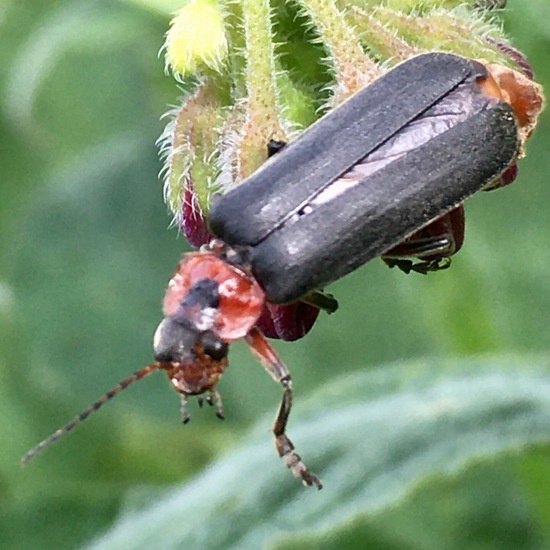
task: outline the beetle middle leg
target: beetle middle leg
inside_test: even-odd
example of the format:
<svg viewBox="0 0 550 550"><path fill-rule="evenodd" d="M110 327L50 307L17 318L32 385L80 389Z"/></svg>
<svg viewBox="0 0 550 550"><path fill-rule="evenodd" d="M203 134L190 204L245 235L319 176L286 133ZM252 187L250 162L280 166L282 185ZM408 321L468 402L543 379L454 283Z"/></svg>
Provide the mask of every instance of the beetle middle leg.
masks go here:
<svg viewBox="0 0 550 550"><path fill-rule="evenodd" d="M389 267L397 267L406 273L413 271L423 274L448 268L450 264L450 257L459 251L463 244L465 223L464 208L460 205L416 232L404 241L383 254L382 258ZM419 258L422 261L416 262L406 258Z"/></svg>
<svg viewBox="0 0 550 550"><path fill-rule="evenodd" d="M275 439L275 446L278 454L284 460L285 464L292 472L294 476L301 480L306 485L322 489L322 484L317 476L310 472L295 449L294 445L286 434L286 428L292 405L292 382L290 373L276 352L259 329L255 327L245 337L248 346L274 380L282 385L284 390L283 396L273 428Z"/></svg>
<svg viewBox="0 0 550 550"><path fill-rule="evenodd" d="M326 293L320 290L313 290L301 298L300 301L318 308L324 311L329 314L334 313L338 308L338 303L332 294Z"/></svg>

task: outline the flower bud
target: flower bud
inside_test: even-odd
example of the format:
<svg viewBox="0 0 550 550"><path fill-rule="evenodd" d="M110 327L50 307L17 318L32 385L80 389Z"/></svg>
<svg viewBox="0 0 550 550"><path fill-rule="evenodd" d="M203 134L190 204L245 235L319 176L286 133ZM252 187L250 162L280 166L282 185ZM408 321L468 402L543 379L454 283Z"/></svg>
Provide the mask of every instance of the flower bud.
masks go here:
<svg viewBox="0 0 550 550"><path fill-rule="evenodd" d="M227 55L228 47L222 14L215 1L205 0L191 0L180 10L171 22L171 26L167 34L165 47L166 63L177 76L181 77L209 68L219 71L220 67Z"/></svg>

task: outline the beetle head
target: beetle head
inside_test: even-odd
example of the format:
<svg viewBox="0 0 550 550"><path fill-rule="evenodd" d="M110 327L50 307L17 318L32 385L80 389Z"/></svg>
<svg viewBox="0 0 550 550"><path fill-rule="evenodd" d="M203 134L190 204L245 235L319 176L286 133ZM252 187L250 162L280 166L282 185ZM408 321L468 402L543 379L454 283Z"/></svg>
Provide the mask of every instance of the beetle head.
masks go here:
<svg viewBox="0 0 550 550"><path fill-rule="evenodd" d="M186 395L196 395L213 388L227 365L228 344L215 331L216 323L219 313L220 298L217 281L209 278L199 280L192 285L173 314L164 318L157 328L154 338L154 346L155 360L162 364L177 391Z"/></svg>

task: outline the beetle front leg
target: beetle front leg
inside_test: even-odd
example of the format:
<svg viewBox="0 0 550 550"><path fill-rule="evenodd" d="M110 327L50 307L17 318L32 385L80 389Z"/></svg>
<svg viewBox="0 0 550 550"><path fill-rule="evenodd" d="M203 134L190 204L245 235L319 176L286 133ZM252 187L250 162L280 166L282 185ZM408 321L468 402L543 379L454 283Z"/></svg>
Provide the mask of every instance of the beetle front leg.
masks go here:
<svg viewBox="0 0 550 550"><path fill-rule="evenodd" d="M284 390L283 398L273 428L273 432L275 436L275 444L277 452L281 458L283 458L286 466L290 469L295 477L302 480L305 485L310 486L315 485L318 489L322 489L322 484L318 477L309 471L307 467L303 462L299 454L295 453L295 448L292 442L285 433L286 427L292 404L292 382L289 374L287 377L281 380Z"/></svg>
<svg viewBox="0 0 550 550"><path fill-rule="evenodd" d="M301 480L307 486L315 486L319 489L323 488L322 484L316 475L310 472L295 449L294 445L286 434L286 428L292 405L292 382L290 373L276 352L259 329L255 326L245 337L248 346L274 380L282 385L284 389L283 397L273 428L277 453L284 460L285 464L292 472L294 476Z"/></svg>

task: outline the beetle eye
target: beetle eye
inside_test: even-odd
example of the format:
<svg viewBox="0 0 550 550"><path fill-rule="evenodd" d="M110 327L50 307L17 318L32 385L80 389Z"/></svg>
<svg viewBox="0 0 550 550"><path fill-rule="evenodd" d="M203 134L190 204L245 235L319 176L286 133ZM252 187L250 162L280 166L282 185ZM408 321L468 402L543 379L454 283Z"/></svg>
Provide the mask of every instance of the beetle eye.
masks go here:
<svg viewBox="0 0 550 550"><path fill-rule="evenodd" d="M201 340L203 347L205 353L213 359L219 361L223 359L227 356L228 348L228 344L222 341L218 338L211 332L205 332L202 336Z"/></svg>
<svg viewBox="0 0 550 550"><path fill-rule="evenodd" d="M166 317L159 325L154 336L154 348L155 360L161 362L179 362L189 358L196 343L198 334L184 325Z"/></svg>

